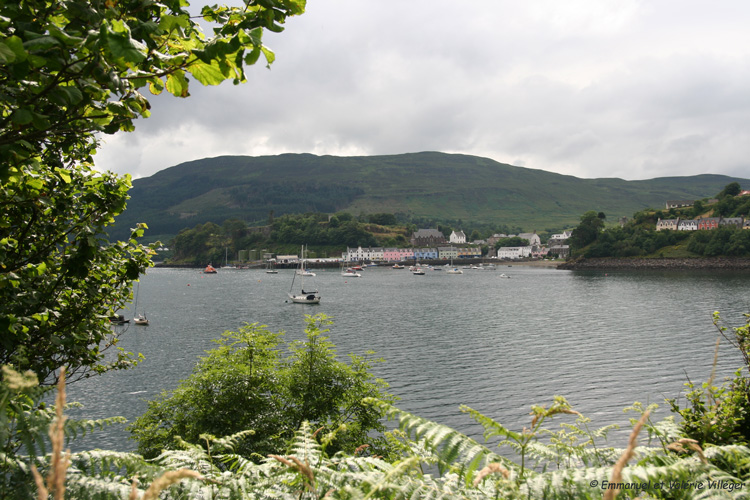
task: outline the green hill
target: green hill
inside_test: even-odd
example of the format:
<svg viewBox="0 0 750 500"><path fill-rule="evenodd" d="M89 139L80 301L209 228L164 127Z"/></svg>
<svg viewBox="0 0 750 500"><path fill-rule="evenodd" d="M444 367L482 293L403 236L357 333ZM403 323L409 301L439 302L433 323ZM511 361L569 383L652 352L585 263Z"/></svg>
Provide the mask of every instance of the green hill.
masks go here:
<svg viewBox="0 0 750 500"><path fill-rule="evenodd" d="M353 214L387 212L448 221L482 224L488 223L522 227L528 231L568 227L577 223L581 214L589 210L603 211L611 220L650 207L660 208L669 199L697 199L714 196L728 183L737 181L745 188L750 187L750 180L718 175L704 175L633 181L618 179L584 179L504 164L482 157L434 152L386 156L352 157L317 156L308 154L288 154L260 157L228 156L196 160L165 169L150 177L134 180L127 211L118 219L112 236L126 238L128 228L145 221L149 226L148 234L165 239L184 228L211 221L219 224L229 218L238 218L251 223L264 223L272 210L275 216L291 213L348 211Z"/></svg>

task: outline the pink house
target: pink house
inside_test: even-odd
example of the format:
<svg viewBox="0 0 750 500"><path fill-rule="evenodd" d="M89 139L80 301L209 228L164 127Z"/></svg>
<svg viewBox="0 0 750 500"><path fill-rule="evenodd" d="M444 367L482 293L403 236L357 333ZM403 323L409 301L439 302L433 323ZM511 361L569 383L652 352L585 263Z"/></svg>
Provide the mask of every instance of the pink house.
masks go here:
<svg viewBox="0 0 750 500"><path fill-rule="evenodd" d="M406 260L413 259L414 255L413 253L413 249L405 248L385 248L384 250L383 257L385 261L393 262L397 262Z"/></svg>
<svg viewBox="0 0 750 500"><path fill-rule="evenodd" d="M721 218L715 217L711 218L707 218L699 219L698 224L698 230L709 230L718 228L720 219Z"/></svg>

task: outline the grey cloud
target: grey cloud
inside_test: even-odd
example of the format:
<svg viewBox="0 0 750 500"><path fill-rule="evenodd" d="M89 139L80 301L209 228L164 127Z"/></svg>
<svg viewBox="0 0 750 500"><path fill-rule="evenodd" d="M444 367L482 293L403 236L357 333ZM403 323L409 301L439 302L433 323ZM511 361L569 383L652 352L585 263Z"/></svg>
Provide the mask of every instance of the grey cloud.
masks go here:
<svg viewBox="0 0 750 500"><path fill-rule="evenodd" d="M262 155L295 152L342 155L389 154L433 150L481 155L503 162L579 176L636 178L711 173L746 176L748 151L746 125L750 111L750 65L741 18L748 19L750 4L737 0L710 5L700 1L577 0L564 3L548 0L524 4L502 0L483 0L467 5L439 0L387 3L364 0L315 0L302 17L289 20L284 34L266 34L266 42L278 55L272 69L248 68L248 84L202 88L195 83L187 100L166 96L152 97L153 117L138 124L136 133L109 138L98 159L98 166L143 176L186 160L222 154Z"/></svg>

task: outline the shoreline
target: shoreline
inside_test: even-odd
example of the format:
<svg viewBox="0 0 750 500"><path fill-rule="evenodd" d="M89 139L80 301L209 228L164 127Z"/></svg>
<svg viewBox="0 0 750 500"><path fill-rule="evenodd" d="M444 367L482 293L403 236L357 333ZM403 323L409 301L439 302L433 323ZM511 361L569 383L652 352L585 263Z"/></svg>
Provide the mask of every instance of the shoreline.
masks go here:
<svg viewBox="0 0 750 500"><path fill-rule="evenodd" d="M637 270L697 270L701 269L726 270L750 270L750 258L718 257L714 258L593 258L587 259L583 258L563 263L556 267L562 270L585 270L614 269Z"/></svg>

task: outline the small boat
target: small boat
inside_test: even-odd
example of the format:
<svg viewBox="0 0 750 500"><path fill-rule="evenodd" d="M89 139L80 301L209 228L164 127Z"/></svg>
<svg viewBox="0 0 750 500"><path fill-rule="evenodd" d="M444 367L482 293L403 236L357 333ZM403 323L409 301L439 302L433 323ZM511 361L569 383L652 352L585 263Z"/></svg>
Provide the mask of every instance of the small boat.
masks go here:
<svg viewBox="0 0 750 500"><path fill-rule="evenodd" d="M220 268L225 269L236 269L236 267L234 266L230 266L228 263L228 250L229 249L225 248L225 265Z"/></svg>
<svg viewBox="0 0 750 500"><path fill-rule="evenodd" d="M299 269L298 271L297 269L297 274L301 276L308 276L312 277L316 276L316 273L313 272L308 269Z"/></svg>
<svg viewBox="0 0 750 500"><path fill-rule="evenodd" d="M503 273L498 276L500 278L510 278L510 276L505 274L506 273Z"/></svg>
<svg viewBox="0 0 750 500"><path fill-rule="evenodd" d="M396 263L392 267L392 269L404 269L404 266L402 265L400 265Z"/></svg>
<svg viewBox="0 0 750 500"><path fill-rule="evenodd" d="M424 269L420 268L415 268L412 270L412 274L417 275L425 275L425 273Z"/></svg>
<svg viewBox="0 0 750 500"><path fill-rule="evenodd" d="M210 263L203 271L204 274L213 274L217 273L217 271Z"/></svg>
<svg viewBox="0 0 750 500"><path fill-rule="evenodd" d="M353 265L355 266L351 266L351 270L352 269L355 271L362 271L363 269L364 268L360 265Z"/></svg>
<svg viewBox="0 0 750 500"><path fill-rule="evenodd" d="M121 325L124 324L129 323L129 320L124 317L123 315L115 314L109 317L109 319L111 324Z"/></svg>
<svg viewBox="0 0 750 500"><path fill-rule="evenodd" d="M342 270L341 275L344 277L361 277L361 273L356 272L355 270L351 268L346 268L348 269Z"/></svg>
<svg viewBox="0 0 750 500"><path fill-rule="evenodd" d="M143 314L137 314L137 309L138 301L140 286L140 281L137 281L135 296L134 307L133 309L136 314L134 318L134 323L137 325L148 326L149 322L144 312Z"/></svg>
<svg viewBox="0 0 750 500"><path fill-rule="evenodd" d="M305 271L304 245L302 248L302 254L298 271L293 274L292 282L288 296L293 303L306 304L319 304L321 298L317 289L305 291L304 282L304 277L309 275L302 272ZM293 292L295 284L295 277L299 275L300 277L300 292L298 293ZM311 276L316 276L313 272Z"/></svg>
<svg viewBox="0 0 750 500"><path fill-rule="evenodd" d="M266 271L264 271L268 274L278 274L278 270L275 267L275 260L269 260L267 263Z"/></svg>
<svg viewBox="0 0 750 500"><path fill-rule="evenodd" d="M453 259L451 258L450 264L450 268L446 263L446 274L463 274L463 271L458 268L453 266Z"/></svg>

